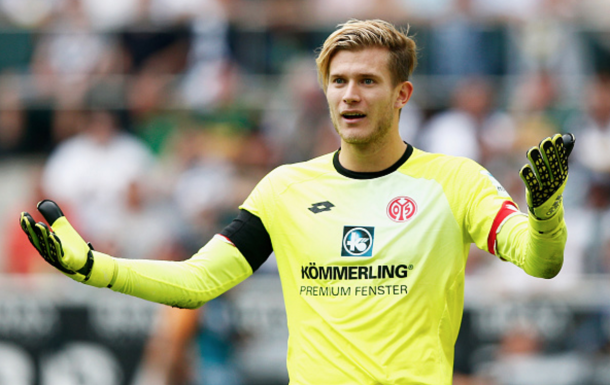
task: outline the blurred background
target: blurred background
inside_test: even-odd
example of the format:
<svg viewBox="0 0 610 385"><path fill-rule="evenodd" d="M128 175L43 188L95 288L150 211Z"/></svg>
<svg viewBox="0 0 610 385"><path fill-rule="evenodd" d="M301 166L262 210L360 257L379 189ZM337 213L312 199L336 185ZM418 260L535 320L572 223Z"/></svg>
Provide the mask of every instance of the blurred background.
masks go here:
<svg viewBox="0 0 610 385"><path fill-rule="evenodd" d="M17 218L22 210L35 214L35 204L44 197L58 201L73 224L97 250L127 258L186 259L234 218L239 205L262 176L279 164L304 160L337 149L339 143L329 119L325 99L316 81L315 51L336 26L350 18L382 18L409 29L419 46L419 65L413 77L415 94L401 115L401 136L420 149L470 157L487 167L525 211L524 189L518 175L526 150L551 134L573 132L577 138L565 200L569 236L564 269L552 282L531 278L517 268L473 248L467 267L465 316L456 348L455 385L610 385L610 0L0 0L0 385L286 385L286 331L284 309L273 257L248 281L196 311L177 310L74 283L46 265L21 233Z"/></svg>

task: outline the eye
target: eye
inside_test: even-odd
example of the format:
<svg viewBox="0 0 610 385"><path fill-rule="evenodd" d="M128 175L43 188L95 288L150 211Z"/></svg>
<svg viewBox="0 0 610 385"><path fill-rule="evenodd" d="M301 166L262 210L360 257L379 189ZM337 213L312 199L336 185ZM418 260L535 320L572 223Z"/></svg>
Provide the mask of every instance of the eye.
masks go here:
<svg viewBox="0 0 610 385"><path fill-rule="evenodd" d="M370 85L374 84L374 80L369 78L366 79L364 79L363 82L365 85Z"/></svg>
<svg viewBox="0 0 610 385"><path fill-rule="evenodd" d="M345 82L345 80L341 78L335 78L331 81L335 84L344 84Z"/></svg>

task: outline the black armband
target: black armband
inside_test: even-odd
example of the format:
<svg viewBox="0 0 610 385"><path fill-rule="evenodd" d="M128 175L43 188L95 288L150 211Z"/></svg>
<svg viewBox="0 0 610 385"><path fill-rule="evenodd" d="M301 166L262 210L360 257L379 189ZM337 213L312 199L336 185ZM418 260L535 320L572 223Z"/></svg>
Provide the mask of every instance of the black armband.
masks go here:
<svg viewBox="0 0 610 385"><path fill-rule="evenodd" d="M242 209L236 218L226 227L222 230L220 234L228 238L238 249L248 262L254 272L266 261L273 250L270 237L260 218L247 211Z"/></svg>

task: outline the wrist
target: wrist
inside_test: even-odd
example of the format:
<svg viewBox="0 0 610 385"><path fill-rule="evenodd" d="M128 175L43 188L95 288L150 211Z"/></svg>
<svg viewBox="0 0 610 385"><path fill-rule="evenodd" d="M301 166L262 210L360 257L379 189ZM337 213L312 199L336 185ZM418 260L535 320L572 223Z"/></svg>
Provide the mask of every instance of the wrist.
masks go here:
<svg viewBox="0 0 610 385"><path fill-rule="evenodd" d="M89 279L83 282L90 286L101 287L111 287L116 279L118 270L118 266L114 258L106 254L92 250L91 252L93 256L93 264Z"/></svg>
<svg viewBox="0 0 610 385"><path fill-rule="evenodd" d="M563 223L564 214L563 205L561 203L551 216L543 219L537 217L531 210L528 216L528 220L530 227L534 230L539 234L553 234L562 227Z"/></svg>

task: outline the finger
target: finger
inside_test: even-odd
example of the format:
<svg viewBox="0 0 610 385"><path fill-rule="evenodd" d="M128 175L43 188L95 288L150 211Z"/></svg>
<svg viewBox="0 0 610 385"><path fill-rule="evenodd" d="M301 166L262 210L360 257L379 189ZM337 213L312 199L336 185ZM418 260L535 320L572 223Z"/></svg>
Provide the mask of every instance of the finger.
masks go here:
<svg viewBox="0 0 610 385"><path fill-rule="evenodd" d="M42 253L41 245L37 236L34 230L34 227L36 223L29 213L25 212L22 212L20 218L20 225L22 229L27 236L31 244L36 248L39 253Z"/></svg>
<svg viewBox="0 0 610 385"><path fill-rule="evenodd" d="M576 139L574 135L572 133L568 133L563 135L563 137L562 137L566 153L565 157L566 163L567 165L567 159L570 155L574 147Z"/></svg>
<svg viewBox="0 0 610 385"><path fill-rule="evenodd" d="M540 145L541 153L548 168L550 175L549 188L556 190L563 181L563 172L558 153L556 149L559 146L563 148L563 143L560 135L558 134L554 137L545 139Z"/></svg>
<svg viewBox="0 0 610 385"><path fill-rule="evenodd" d="M558 161L561 167L562 173L567 175L568 171L568 158L569 154L566 143L566 135L562 136L556 135L555 139L554 137L555 148L558 157ZM572 144L573 147L573 141Z"/></svg>
<svg viewBox="0 0 610 385"><path fill-rule="evenodd" d="M41 222L37 222L33 228L35 237L36 237L40 246L40 250L41 254L46 261L52 265L56 267L57 262L51 255L49 252L48 238L50 233L50 231L47 225Z"/></svg>
<svg viewBox="0 0 610 385"><path fill-rule="evenodd" d="M37 208L43 216L49 225L53 226L56 220L64 216L63 212L55 202L51 200L44 200L38 203Z"/></svg>
<svg viewBox="0 0 610 385"><path fill-rule="evenodd" d="M526 164L522 168L519 173L520 176L529 192L533 207L537 207L543 203L542 196L542 190L541 186L530 165Z"/></svg>
<svg viewBox="0 0 610 385"><path fill-rule="evenodd" d="M41 247L44 259L55 267L58 263L57 258L57 252L51 250L53 246L49 244L49 239L51 235L51 230L46 223L38 222L34 227L34 232L35 232Z"/></svg>
<svg viewBox="0 0 610 385"><path fill-rule="evenodd" d="M532 147L527 153L527 157L530 162L535 175L538 179L542 188L549 184L551 178L549 172L547 165L543 158L541 153L539 147Z"/></svg>
<svg viewBox="0 0 610 385"><path fill-rule="evenodd" d="M51 233L48 240L50 253L57 262L56 267L63 272L67 274L74 274L74 272L68 269L63 266L62 262L64 255L62 244L60 239L55 233Z"/></svg>
<svg viewBox="0 0 610 385"><path fill-rule="evenodd" d="M74 274L74 272L65 268L61 262L64 255L63 249L61 241L57 235L53 233L47 225L41 222L37 222L35 228L40 237L44 252L43 257L52 265L64 273L69 274Z"/></svg>

